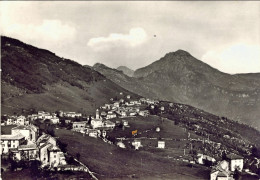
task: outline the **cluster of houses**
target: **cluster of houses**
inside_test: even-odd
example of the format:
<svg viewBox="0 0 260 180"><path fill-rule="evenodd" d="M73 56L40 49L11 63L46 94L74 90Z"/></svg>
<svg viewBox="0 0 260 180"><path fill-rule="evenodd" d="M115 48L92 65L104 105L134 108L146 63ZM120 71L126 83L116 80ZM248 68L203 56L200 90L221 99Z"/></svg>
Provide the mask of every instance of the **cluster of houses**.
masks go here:
<svg viewBox="0 0 260 180"><path fill-rule="evenodd" d="M0 155L10 155L15 161L26 160L41 160L42 166L57 167L67 165L64 154L58 146L55 138L47 134L44 134L39 137L39 128L29 123L31 120L42 119L44 120L49 119L54 124L60 124L60 119L56 116L69 118L64 123L72 123L72 131L80 132L91 137L100 137L105 139L106 135L106 130L111 130L120 124L124 127L129 127L128 121L124 118L129 117L134 117L138 115L143 116L149 116L149 110L141 110L140 106L143 104L149 105L152 110L159 102L159 101L142 98L138 100L129 100L131 99L130 95L126 95L126 100L121 99L110 104L106 104L98 109L96 111L96 116L90 116L89 121L71 121L70 118L77 118L82 117L82 113L58 111L59 114L40 111L36 114L28 115L28 117L22 116L9 116L3 125L18 125L11 129L11 134L5 135L1 135L0 150ZM196 164L197 163L202 165L209 161L212 166L210 177L210 180L228 180L233 178L234 170L243 171L243 157L233 154L227 155L225 160L217 162L215 158L202 154L197 154ZM140 139L134 139L131 144L135 150L139 150L143 146ZM164 149L166 145L164 140L158 140L157 148ZM117 142L117 146L121 148L126 148L125 144L121 141ZM113 122L110 120L118 117L124 119ZM158 126L155 131L160 133L160 129ZM163 105L159 110L164 111ZM174 106L171 102L170 106Z"/></svg>
<svg viewBox="0 0 260 180"><path fill-rule="evenodd" d="M14 116L16 115L8 117L6 121L1 124L2 125L28 125L29 123L29 119L24 116L20 115L22 116Z"/></svg>
<svg viewBox="0 0 260 180"><path fill-rule="evenodd" d="M126 95L126 100L122 99L118 101L113 101L113 103L109 104L105 104L105 105L96 110L96 115L94 116L90 116L90 120L88 121L73 122L72 129L74 131L80 132L84 134L87 134L92 137L105 137L106 131L104 130L109 130L114 129L115 126L121 124L125 127L129 127L128 122L128 121L124 119L121 121L116 121L116 123L115 123L109 120L112 119L119 117L119 118L134 117L138 115L143 116L148 116L150 111L146 110L140 110L140 105L143 103L155 103L154 101L147 99L142 98L139 100L130 100L130 95Z"/></svg>
<svg viewBox="0 0 260 180"><path fill-rule="evenodd" d="M42 162L42 166L48 166L52 168L61 165L66 165L65 157L63 153L59 148L56 143L56 139L49 135L45 134L39 137L39 128L33 125L29 124L30 125L19 125L11 129L11 134L1 135L0 152L1 156L5 155L10 157L14 160L18 161L23 160L38 160Z"/></svg>
<svg viewBox="0 0 260 180"><path fill-rule="evenodd" d="M56 116L56 113L52 113L41 111L40 110L37 114L33 114L29 115L26 117L22 115L18 116L8 116L6 120L7 121L2 122L1 125L29 125L31 120L32 121L37 119L41 119L44 120L48 119L54 124L58 124L60 123L60 119Z"/></svg>
<svg viewBox="0 0 260 180"><path fill-rule="evenodd" d="M33 121L37 119L46 120L46 119L50 120L52 124L59 124L60 122L60 117L77 118L82 117L82 115L81 113L73 112L66 112L60 111L56 114L57 113L53 113L42 111L38 111L38 113L37 114L33 114L29 115L26 117L22 115L18 116L12 115L14 116L8 116L6 120L7 121L2 122L1 126L2 125L29 125L31 120L32 121ZM58 114L59 117L57 117Z"/></svg>
<svg viewBox="0 0 260 180"><path fill-rule="evenodd" d="M147 116L149 115L149 111L147 110L140 110L140 106L148 101L150 103L155 103L155 101L147 100L143 98L142 98L139 100L128 100L130 99L130 95L127 95L127 100L121 99L119 101L115 101L111 104L105 104L105 105L100 107L102 110L100 114L101 117L106 119L110 119L118 117L124 118L125 117L135 117L136 115Z"/></svg>
<svg viewBox="0 0 260 180"><path fill-rule="evenodd" d="M61 117L66 117L77 118L82 117L82 113L72 112L66 112L60 111L58 113L60 118Z"/></svg>
<svg viewBox="0 0 260 180"><path fill-rule="evenodd" d="M90 123L87 121L73 122L72 129L74 131L80 132L84 134L88 134L90 137L94 137L96 138L101 136L104 137L106 136L106 132L105 129L112 129L114 128L116 124L113 122L107 119L103 118L100 115L99 110L97 109L95 118L93 117L91 117Z"/></svg>
<svg viewBox="0 0 260 180"><path fill-rule="evenodd" d="M210 180L229 180L234 179L235 170L240 171L240 173L243 169L244 164L243 159L244 158L235 154L230 154L228 155L227 155L226 159L217 163L217 165L213 166L211 172L210 176Z"/></svg>

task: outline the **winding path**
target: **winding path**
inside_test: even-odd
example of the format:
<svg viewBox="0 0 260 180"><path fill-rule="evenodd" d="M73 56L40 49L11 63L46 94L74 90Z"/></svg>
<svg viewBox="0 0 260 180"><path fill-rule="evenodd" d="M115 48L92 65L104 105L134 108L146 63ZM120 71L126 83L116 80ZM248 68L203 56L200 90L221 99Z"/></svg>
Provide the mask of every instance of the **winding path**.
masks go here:
<svg viewBox="0 0 260 180"><path fill-rule="evenodd" d="M85 168L86 168L88 172L91 176L93 179L98 180L98 179L94 174L94 172L90 171L90 170L86 165L79 161L75 158L73 159L76 161Z"/></svg>

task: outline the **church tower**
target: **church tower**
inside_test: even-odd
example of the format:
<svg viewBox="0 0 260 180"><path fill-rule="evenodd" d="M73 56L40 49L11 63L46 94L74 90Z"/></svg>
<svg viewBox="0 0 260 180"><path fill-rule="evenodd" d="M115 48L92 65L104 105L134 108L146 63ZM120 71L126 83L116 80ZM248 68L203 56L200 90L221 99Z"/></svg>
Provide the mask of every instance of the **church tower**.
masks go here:
<svg viewBox="0 0 260 180"><path fill-rule="evenodd" d="M96 119L100 119L99 112L98 108L96 111Z"/></svg>

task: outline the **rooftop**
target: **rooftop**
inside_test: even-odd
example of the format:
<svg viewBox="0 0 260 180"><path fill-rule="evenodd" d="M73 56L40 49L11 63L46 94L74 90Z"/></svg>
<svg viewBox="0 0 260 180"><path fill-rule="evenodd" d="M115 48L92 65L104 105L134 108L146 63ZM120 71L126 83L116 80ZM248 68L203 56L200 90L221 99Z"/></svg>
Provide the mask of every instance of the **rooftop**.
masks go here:
<svg viewBox="0 0 260 180"><path fill-rule="evenodd" d="M8 135L1 135L1 140L19 140L25 137L24 135L23 137L23 135L19 133L20 134Z"/></svg>
<svg viewBox="0 0 260 180"><path fill-rule="evenodd" d="M37 148L36 144L31 144L27 145L20 145L18 148L18 150L28 150L37 149Z"/></svg>
<svg viewBox="0 0 260 180"><path fill-rule="evenodd" d="M13 130L19 130L17 129L22 130L31 130L31 128L28 128L30 127L23 125L18 126L11 129Z"/></svg>
<svg viewBox="0 0 260 180"><path fill-rule="evenodd" d="M238 159L243 159L243 157L232 153L233 154L228 154L226 157L231 160Z"/></svg>
<svg viewBox="0 0 260 180"><path fill-rule="evenodd" d="M48 146L48 150L51 151L57 151L55 152L60 151L61 151L57 146L51 145L49 148Z"/></svg>
<svg viewBox="0 0 260 180"><path fill-rule="evenodd" d="M86 124L88 122L84 121L80 121L82 122L73 122L73 124Z"/></svg>

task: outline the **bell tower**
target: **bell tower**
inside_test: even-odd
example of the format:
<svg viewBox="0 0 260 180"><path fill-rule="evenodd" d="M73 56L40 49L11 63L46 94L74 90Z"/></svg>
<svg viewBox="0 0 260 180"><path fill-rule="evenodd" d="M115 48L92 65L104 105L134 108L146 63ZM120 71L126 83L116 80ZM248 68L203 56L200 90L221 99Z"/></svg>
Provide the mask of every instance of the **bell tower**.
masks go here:
<svg viewBox="0 0 260 180"><path fill-rule="evenodd" d="M96 119L100 119L99 112L98 108L96 111Z"/></svg>

